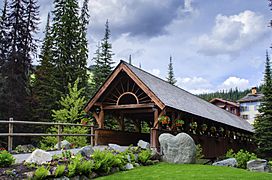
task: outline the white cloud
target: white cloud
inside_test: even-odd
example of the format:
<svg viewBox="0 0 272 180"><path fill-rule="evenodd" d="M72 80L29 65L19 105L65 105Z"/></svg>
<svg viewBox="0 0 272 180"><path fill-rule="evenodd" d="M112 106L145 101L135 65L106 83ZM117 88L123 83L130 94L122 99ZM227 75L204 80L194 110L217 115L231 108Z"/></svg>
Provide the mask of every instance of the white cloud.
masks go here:
<svg viewBox="0 0 272 180"><path fill-rule="evenodd" d="M149 70L146 70L153 75L161 78L161 71L158 69L153 69Z"/></svg>
<svg viewBox="0 0 272 180"><path fill-rule="evenodd" d="M199 46L199 52L205 55L213 55L226 54L239 53L239 51L250 46L255 43L260 39L264 38L265 34L268 32L268 28L266 28L267 24L263 16L251 11L247 10L237 15L228 16L220 15L222 14L217 15L215 22L215 26L212 28L212 32L210 34L206 34L202 35L193 41Z"/></svg>
<svg viewBox="0 0 272 180"><path fill-rule="evenodd" d="M227 89L227 90L232 88L236 88L236 87L241 90L243 90L249 88L249 80L237 77L230 77L224 81L219 87L221 89Z"/></svg>
<svg viewBox="0 0 272 180"><path fill-rule="evenodd" d="M177 79L177 86L190 92L194 94L199 94L203 93L212 92L211 87L212 87L211 83L207 80L201 77L187 77L183 78L179 77Z"/></svg>

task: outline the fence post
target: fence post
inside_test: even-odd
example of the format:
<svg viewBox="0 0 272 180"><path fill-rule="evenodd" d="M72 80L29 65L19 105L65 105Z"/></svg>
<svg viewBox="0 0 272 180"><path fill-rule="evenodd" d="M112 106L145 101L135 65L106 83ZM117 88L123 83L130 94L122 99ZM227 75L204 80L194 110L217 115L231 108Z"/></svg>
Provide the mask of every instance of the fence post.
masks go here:
<svg viewBox="0 0 272 180"><path fill-rule="evenodd" d="M9 123L9 129L8 144L8 151L11 152L12 151L13 141L13 135L12 137L13 131L13 124L12 123ZM9 118L9 120L10 122L13 121L13 118Z"/></svg>
<svg viewBox="0 0 272 180"><path fill-rule="evenodd" d="M94 126L91 126L91 146L94 146Z"/></svg>
<svg viewBox="0 0 272 180"><path fill-rule="evenodd" d="M58 125L58 134L57 138L58 142L58 150L62 149L61 148L61 142L62 136L61 138L62 130L62 126L60 125Z"/></svg>

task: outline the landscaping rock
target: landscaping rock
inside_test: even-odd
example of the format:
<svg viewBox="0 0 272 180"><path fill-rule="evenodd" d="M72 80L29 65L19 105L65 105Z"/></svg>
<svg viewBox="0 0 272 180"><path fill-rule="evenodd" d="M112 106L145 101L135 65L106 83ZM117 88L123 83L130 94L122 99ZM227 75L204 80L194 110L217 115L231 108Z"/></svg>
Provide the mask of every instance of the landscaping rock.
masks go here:
<svg viewBox="0 0 272 180"><path fill-rule="evenodd" d="M78 154L79 152L82 156L89 157L93 154L94 150L92 147L93 146L84 146L86 147L82 147L79 151Z"/></svg>
<svg viewBox="0 0 272 180"><path fill-rule="evenodd" d="M150 143L146 142L142 140L139 140L137 144L137 146L143 149L150 149Z"/></svg>
<svg viewBox="0 0 272 180"><path fill-rule="evenodd" d="M125 169L128 170L135 168L134 167L131 163L127 163L125 166Z"/></svg>
<svg viewBox="0 0 272 180"><path fill-rule="evenodd" d="M28 179L32 179L34 177L35 171L29 171L31 172L27 172L23 173L27 176Z"/></svg>
<svg viewBox="0 0 272 180"><path fill-rule="evenodd" d="M26 153L31 152L35 150L35 148L32 144L28 144L26 145L19 145L15 148L15 152L16 151L19 153Z"/></svg>
<svg viewBox="0 0 272 180"><path fill-rule="evenodd" d="M254 160L251 160L247 162L247 169L251 171L258 172L269 172L270 170L270 168L269 168L267 160L263 159L258 159Z"/></svg>
<svg viewBox="0 0 272 180"><path fill-rule="evenodd" d="M64 149L70 149L71 147L71 143L66 140L62 140L64 141L61 141L61 148ZM57 149L58 148L58 144L57 144L53 147Z"/></svg>
<svg viewBox="0 0 272 180"><path fill-rule="evenodd" d="M227 159L213 163L212 165L215 166L223 166L234 167L238 165L237 160L234 158L229 158Z"/></svg>
<svg viewBox="0 0 272 180"><path fill-rule="evenodd" d="M116 144L108 144L109 148L116 151L123 152L127 149L124 147L122 147Z"/></svg>
<svg viewBox="0 0 272 180"><path fill-rule="evenodd" d="M130 155L126 155L126 157L129 163L131 163L131 159Z"/></svg>
<svg viewBox="0 0 272 180"><path fill-rule="evenodd" d="M50 153L40 149L36 149L36 150L32 152L32 153L26 160L27 163L35 163L40 165L41 164L48 162L52 160L52 155L51 157Z"/></svg>
<svg viewBox="0 0 272 180"><path fill-rule="evenodd" d="M168 133L164 133L159 136L159 141L160 143L163 156L162 157L163 161L165 161L171 163L176 163L180 164L189 163L195 163L196 149L196 147L194 141L188 134L184 133L179 133L178 135L174 136Z"/></svg>

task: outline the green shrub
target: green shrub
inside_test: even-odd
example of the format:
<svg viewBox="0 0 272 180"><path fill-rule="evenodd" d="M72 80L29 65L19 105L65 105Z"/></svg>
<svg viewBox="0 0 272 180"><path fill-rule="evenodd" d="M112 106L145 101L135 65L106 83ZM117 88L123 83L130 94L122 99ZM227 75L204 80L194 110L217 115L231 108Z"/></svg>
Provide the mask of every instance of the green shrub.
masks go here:
<svg viewBox="0 0 272 180"><path fill-rule="evenodd" d="M151 150L142 150L138 155L138 159L141 164L146 165L151 164L152 161L150 161L151 155L152 157Z"/></svg>
<svg viewBox="0 0 272 180"><path fill-rule="evenodd" d="M40 143L40 148L46 150L53 149L56 144L58 143L57 138L58 137L50 136L45 136L47 137L43 137ZM78 147L82 147L87 145L87 137L83 136L68 136L70 137L65 137L65 141L66 140L72 144L75 148ZM88 134L88 128L86 127L77 126L74 126L70 127L64 127L62 133L67 134ZM48 130L48 133L55 134L57 134L58 131L56 127L53 127Z"/></svg>
<svg viewBox="0 0 272 180"><path fill-rule="evenodd" d="M55 173L55 177L59 177L63 176L65 171L66 167L65 165L58 165L56 168Z"/></svg>
<svg viewBox="0 0 272 180"><path fill-rule="evenodd" d="M82 160L83 159L81 155L79 153L78 155L71 159L71 161L68 166L68 177L72 177L78 174L79 174L79 167Z"/></svg>
<svg viewBox="0 0 272 180"><path fill-rule="evenodd" d="M40 167L36 170L34 174L34 178L32 179L37 180L41 180L46 178L49 174L49 170L43 166Z"/></svg>
<svg viewBox="0 0 272 180"><path fill-rule="evenodd" d="M246 169L247 167L247 162L251 160L257 159L257 156L253 153L251 153L242 149L238 152L235 154L231 148L226 154L225 156L228 158L234 158L236 159L238 164L237 167L239 168Z"/></svg>
<svg viewBox="0 0 272 180"><path fill-rule="evenodd" d="M78 167L79 174L82 174L88 176L91 174L92 170L92 169L94 166L93 162L91 161L87 161L85 160L81 162Z"/></svg>
<svg viewBox="0 0 272 180"><path fill-rule="evenodd" d="M196 160L199 160L203 158L204 157L203 152L202 146L199 144L197 144L196 147Z"/></svg>
<svg viewBox="0 0 272 180"><path fill-rule="evenodd" d="M5 167L9 166L15 162L15 158L7 151L3 150L5 151L0 151L0 167Z"/></svg>
<svg viewBox="0 0 272 180"><path fill-rule="evenodd" d="M94 170L99 173L109 173L111 169L111 168L116 167L121 167L124 165L124 161L123 160L120 156L121 155L114 155L112 152L108 151L103 151L95 150L93 154L92 153L92 158L94 161Z"/></svg>

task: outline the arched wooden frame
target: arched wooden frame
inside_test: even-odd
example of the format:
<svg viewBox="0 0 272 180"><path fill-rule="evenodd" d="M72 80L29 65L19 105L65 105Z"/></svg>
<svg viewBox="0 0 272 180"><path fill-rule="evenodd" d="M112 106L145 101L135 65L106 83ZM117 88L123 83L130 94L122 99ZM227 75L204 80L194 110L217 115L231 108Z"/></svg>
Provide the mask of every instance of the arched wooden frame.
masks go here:
<svg viewBox="0 0 272 180"><path fill-rule="evenodd" d="M134 97L136 100L137 104L139 104L139 99L138 98L134 93L130 92L124 92L124 93L120 95L117 101L116 105L119 105L119 102L122 97L126 95L130 95L134 96Z"/></svg>

